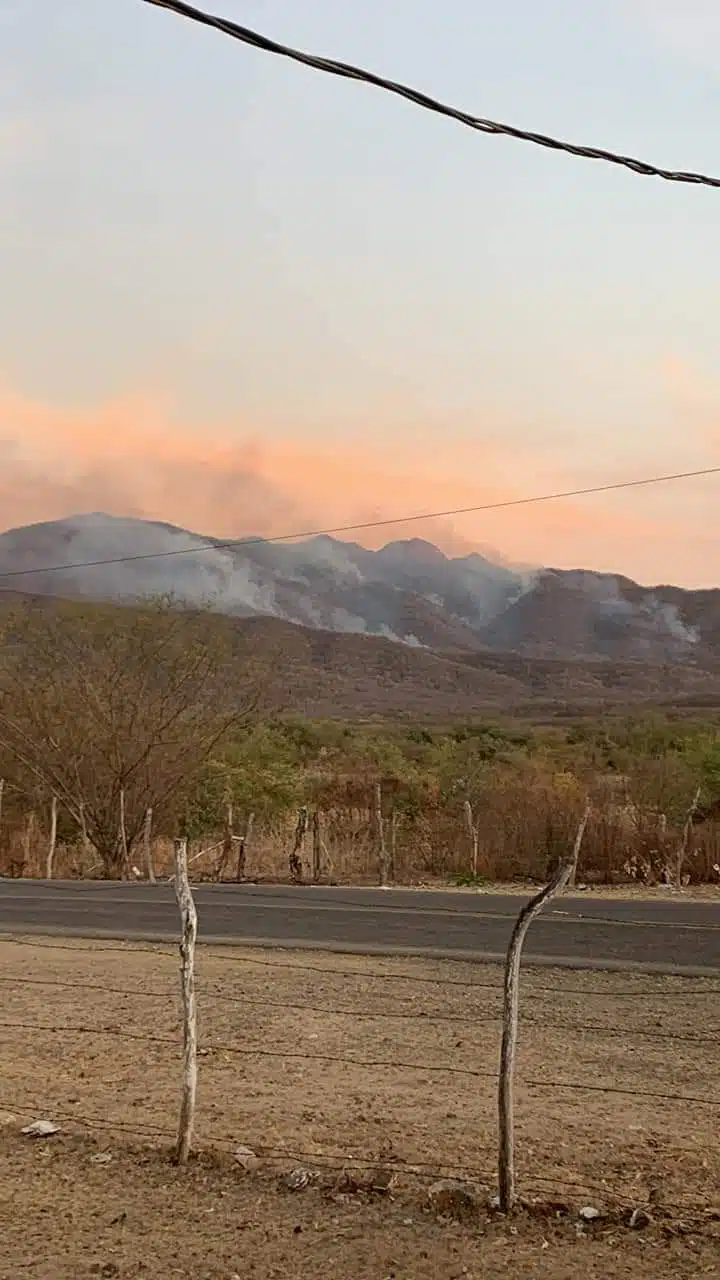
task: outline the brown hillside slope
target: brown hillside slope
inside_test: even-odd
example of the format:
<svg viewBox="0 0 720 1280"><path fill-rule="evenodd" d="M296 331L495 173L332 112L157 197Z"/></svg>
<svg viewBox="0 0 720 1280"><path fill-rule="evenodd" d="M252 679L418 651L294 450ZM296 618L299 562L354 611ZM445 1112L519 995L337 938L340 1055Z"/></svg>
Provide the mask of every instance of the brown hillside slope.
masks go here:
<svg viewBox="0 0 720 1280"><path fill-rule="evenodd" d="M233 618L217 614L217 627L232 629L238 662L248 658L270 665L270 705L279 711L334 718L397 717L426 719L464 718L485 713L579 712L634 705L647 705L709 708L720 706L720 673L689 665L529 656L511 651L430 650L363 635L318 630L267 617ZM60 603L77 611L79 626L84 615L97 608L116 610L120 626L127 606ZM22 593L0 591L0 615L24 604ZM38 608L52 608L56 602L35 598Z"/></svg>

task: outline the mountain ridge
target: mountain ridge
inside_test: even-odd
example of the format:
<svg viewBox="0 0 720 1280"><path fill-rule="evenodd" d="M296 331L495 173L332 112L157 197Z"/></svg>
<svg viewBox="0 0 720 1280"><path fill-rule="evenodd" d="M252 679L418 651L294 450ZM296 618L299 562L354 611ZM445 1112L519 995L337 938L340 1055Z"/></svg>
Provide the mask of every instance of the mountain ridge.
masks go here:
<svg viewBox="0 0 720 1280"><path fill-rule="evenodd" d="M693 590L668 585L645 587L620 574L546 568L530 570L499 564L477 553L452 558L422 538L392 541L376 551L325 534L303 540L239 539L233 544L163 522L94 512L12 529L0 535L0 588L67 598L128 602L151 594L173 594L181 601L238 617L268 617L310 629L383 638L411 647L451 653L512 652L531 658L656 663L712 669L720 656L720 589Z"/></svg>

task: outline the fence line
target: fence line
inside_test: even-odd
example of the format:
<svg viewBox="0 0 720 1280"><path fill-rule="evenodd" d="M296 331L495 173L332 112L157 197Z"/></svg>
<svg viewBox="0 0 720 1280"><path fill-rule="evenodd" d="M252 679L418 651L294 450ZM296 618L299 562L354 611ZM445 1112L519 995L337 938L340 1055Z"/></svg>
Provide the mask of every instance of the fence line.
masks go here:
<svg viewBox="0 0 720 1280"><path fill-rule="evenodd" d="M246 1057L294 1060L352 1066L368 1069L397 1070L426 1074L456 1075L477 1079L498 1080L498 1072L448 1064L414 1063L391 1059L362 1059L344 1055L309 1053L281 1048L243 1047L232 1045L207 1043L202 1046L201 1052L222 1053ZM638 1097L720 1109L720 1098L708 1098L643 1089L557 1080L539 1080L526 1078L522 1081L526 1087ZM155 1036L123 1029L79 1024L65 1025L30 1023L19 1021L1 1020L0 1028L41 1032L51 1034L105 1035L117 1038L178 1047L176 1038Z"/></svg>
<svg viewBox="0 0 720 1280"><path fill-rule="evenodd" d="M442 1161L430 1162L407 1160L395 1154L365 1156L343 1151L324 1152L304 1150L297 1147L275 1148L256 1143L254 1149L261 1160L281 1163L299 1161L329 1170L341 1172L349 1165L371 1168L386 1167L405 1175L430 1181L442 1177L469 1179L491 1189L494 1185L497 1171L481 1169L477 1166L457 1165ZM177 1137L174 1129L149 1123L134 1124L109 1120L105 1117L81 1115L75 1112L64 1112L50 1106L48 1110L60 1121L93 1131L122 1134L143 1140L163 1138L172 1146ZM529 1172L523 1175L523 1183L527 1188L553 1187L563 1191L589 1191L606 1198L609 1191L608 1185L581 1178L556 1177ZM205 1139L214 1148L230 1152L238 1145L235 1137L210 1133ZM32 1107L4 1095L3 1100L13 1113L34 1117L42 1108ZM620 1192L612 1192L614 1201L629 1208L637 1207L637 1197L630 1197ZM698 1203L689 1201L676 1201L673 1207L682 1212L698 1213ZM701 1210L699 1216L714 1215L715 1210ZM695 1154L691 1148L681 1148L688 1153Z"/></svg>
<svg viewBox="0 0 720 1280"><path fill-rule="evenodd" d="M213 999L224 1003L356 1019L363 1021L413 1021L431 1025L438 1023L465 1025L482 1025L502 1022L502 1013L483 1015L442 1014L428 1013L368 1011L341 1007L233 995L210 989L206 993ZM652 1040L701 1044L716 1044L720 1050L720 1027L712 1027L708 1035L608 1026L599 1023L541 1020L525 1016L522 1023L527 1026L604 1035L616 1038L632 1037ZM87 991L166 1001L174 994L168 990L145 990L54 979L40 979L0 975L0 982L18 986L25 985Z"/></svg>
<svg viewBox="0 0 720 1280"><path fill-rule="evenodd" d="M470 981L442 976L428 978L418 973L368 973L368 969L351 968L259 958L252 954L221 953L226 962L242 963L246 976L254 967L267 971L285 971L286 976L301 973L321 974L326 978L354 979L363 983L362 995L366 1003L359 1016L365 1023L396 1020L404 1024L457 1023L502 1023L503 1039L498 1071L433 1060L439 1047L424 1046L409 1036L386 1054L387 1036L370 1038L366 1047L360 1039L354 1048L370 1048L370 1054L358 1053L305 1051L297 1047L298 1037L295 1033L290 1049L282 1043L268 1043L264 1037L259 1044L207 1042L198 1050L196 1026L195 973L195 942L197 934L197 914L187 869L187 841L179 838L175 843L175 890L181 917L182 1032L183 1036L182 1051L175 1034L156 1034L149 1010L144 1017L148 1030L129 1030L127 1007L122 1008L117 1026L114 1019L105 1025L14 1019L0 1020L0 1030L25 1032L55 1037L90 1037L95 1041L104 1036L119 1040L160 1046L170 1052L173 1059L183 1056L183 1087L179 1129L174 1148L176 1163L183 1165L188 1161L192 1137L198 1064L198 1055L236 1056L248 1060L258 1060L246 1073L251 1080L259 1073L264 1091L269 1088L272 1102L273 1075L258 1064L278 1060L286 1070L289 1063L300 1062L322 1067L329 1065L370 1072L419 1074L423 1085L429 1085L428 1077L488 1081L498 1088L499 1146L499 1206L506 1213L512 1210L516 1201L516 1173L513 1149L513 1078L514 1044L517 1037L520 964L520 941L533 914L537 914L545 902L563 889L574 869L589 810L588 805L578 831L572 856L559 869L547 887L521 909L515 925L504 971L504 982ZM394 1010L377 1014L367 1007L368 982L379 980L412 984L415 990L442 990L448 998L451 989L467 993L475 990L493 994L488 1002L504 996L503 1013L483 1013L474 1018L464 1012L432 1015L421 1011ZM522 1076L526 1092L549 1090L556 1095L613 1096L672 1104L684 1109L705 1108L720 1110L720 1097L680 1093L672 1089L639 1088L598 1081L598 1070L602 1069L598 1060L592 1081ZM674 1032L662 1033L645 1032L640 1026L625 1032L622 1028L567 1021L554 1022L543 1019L528 1019L528 1025L549 1029L622 1037L632 1034L656 1040L676 1041L685 1044L717 1044L717 1037ZM16 980L17 986L95 991L126 997L168 1001L168 1009L178 1010L170 991L111 988L100 984L52 979L46 981L22 975ZM350 1008L316 1007L294 1000L271 1000L254 998L244 994L239 996L228 993L224 999L231 1004L282 1009L304 1014L314 1012L324 1018L340 1017L359 1020L357 1012ZM536 994L551 993L553 1013L559 998L586 999L589 994L606 997L615 995L611 984L590 988L533 983L531 990ZM131 954L134 948L120 945L111 946L75 945L64 943L38 943L28 936L7 939L14 945L54 950L104 952ZM361 1094L364 1087L350 1075L350 1095L338 1074L336 1102L341 1104L331 1123L343 1133L351 1115L345 1111L353 1088ZM392 1143L383 1142L382 1153L372 1159L372 1163L382 1163L417 1172L420 1166L411 1161L394 1161ZM575 1065L571 1054L566 1064L575 1075L587 1076L588 1057L579 1051ZM265 1028L248 1018L247 1029L254 1038L266 1036ZM445 1096L453 1097L452 1089L447 1083L428 1097L441 1102ZM718 989L705 983L689 990L695 994L716 995ZM404 1047L418 1055L414 1061L395 1058L392 1054ZM629 987L619 994L636 999L646 993L635 987ZM136 948L156 956L171 954L155 947ZM685 988L661 993L687 998L689 991ZM225 993L207 988L208 999L223 999ZM168 1131L151 1125L155 1138L168 1136ZM404 1086L388 1086L390 1098L394 1088L401 1097L407 1092ZM696 1073L701 1083L710 1088L707 1075L701 1070ZM698 1132L704 1135L706 1126L696 1118L693 1122ZM667 1073L657 1073L655 1079L663 1086L667 1081ZM523 1170L524 1185L533 1184L532 1176ZM124 1125L117 1130L138 1134L136 1129ZM414 1145L422 1149L427 1139L416 1138ZM693 1156L705 1150L703 1137ZM702 1175L696 1161L694 1184ZM371 1093L374 1098L378 1096L377 1084L373 1083ZM289 1159L289 1152L286 1148L281 1154L281 1159ZM513 1054L508 1053L508 1037L512 1040ZM435 1152L440 1144L436 1134L433 1145ZM460 1150L466 1147L467 1139L460 1139ZM702 1168L708 1170L712 1162L703 1161ZM604 1185L603 1194L612 1194L611 1189ZM345 1050L344 1035L338 1047ZM464 1099L466 1090L455 1090ZM567 1177L556 1184L567 1186ZM660 993L647 991L650 999ZM697 1192L704 1199L706 1187ZM544 1181L551 1185L550 1180L539 1177L535 1181ZM693 1059L687 1057L687 1067L691 1066ZM540 1070L546 1066L546 1061L540 1061ZM681 1132L687 1132L687 1119ZM295 1078L291 1073L284 1083ZM458 1040L454 1048L463 1047ZM75 1114L72 1122L80 1123ZM686 1070L685 1078L692 1078Z"/></svg>
<svg viewBox="0 0 720 1280"><path fill-rule="evenodd" d="M533 983L531 991L539 993L575 995L579 997L604 998L613 997L647 999L685 999L690 996L720 998L720 985L685 988L677 991L659 991L630 988L625 989L560 987L556 984ZM0 942L40 949L102 953L144 953L175 960L175 952L167 949L174 944L160 942L150 945L132 941L111 945L77 942L57 943L26 936L4 935L0 932ZM367 981L367 974L357 969L332 967L293 961L274 961L245 954L233 954L233 949L221 947L225 962L272 969L316 973ZM502 994L502 983L464 980L447 977L433 977L402 973L373 972L372 981L405 982L411 984L495 991ZM438 961L432 956L426 960L452 965L473 964L466 959L447 956ZM682 975L660 974L672 981L684 981ZM499 961L479 961L484 967L498 967ZM524 973L534 970L532 956L524 967ZM213 943L204 943L199 939L199 951L213 947ZM397 958L381 955L372 957L380 960ZM243 941L238 939L237 950L242 951ZM707 983L715 982L715 978L707 978ZM287 948L292 953L290 943Z"/></svg>

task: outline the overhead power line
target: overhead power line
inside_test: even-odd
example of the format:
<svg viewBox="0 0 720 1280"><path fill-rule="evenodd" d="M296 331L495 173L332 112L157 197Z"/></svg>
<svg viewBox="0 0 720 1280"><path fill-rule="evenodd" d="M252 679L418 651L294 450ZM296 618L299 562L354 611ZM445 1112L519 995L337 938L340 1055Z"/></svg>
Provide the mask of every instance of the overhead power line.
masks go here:
<svg viewBox="0 0 720 1280"><path fill-rule="evenodd" d="M244 537L228 540L213 540L204 546L141 553L63 564L53 564L35 568L4 571L0 573L0 582L14 578L94 567L99 567L150 560L158 560L272 543L286 542L358 532L411 523L434 520L550 502L710 476L720 474L720 465L688 471L672 473L523 497L443 510L412 514L277 535Z"/></svg>
<svg viewBox="0 0 720 1280"><path fill-rule="evenodd" d="M720 179L697 172L669 170L638 159L601 148L575 144L544 134L473 115L442 102L403 83L386 78L352 64L304 52L271 39L249 28L224 18L207 13L179 0L143 0L154 7L166 9L178 15L211 28L255 48L289 59L328 74L369 84L410 101L425 109L456 121L472 129L486 134L506 136L545 148L622 167L642 176L657 177L670 182L699 185L716 188L720 187Z"/></svg>

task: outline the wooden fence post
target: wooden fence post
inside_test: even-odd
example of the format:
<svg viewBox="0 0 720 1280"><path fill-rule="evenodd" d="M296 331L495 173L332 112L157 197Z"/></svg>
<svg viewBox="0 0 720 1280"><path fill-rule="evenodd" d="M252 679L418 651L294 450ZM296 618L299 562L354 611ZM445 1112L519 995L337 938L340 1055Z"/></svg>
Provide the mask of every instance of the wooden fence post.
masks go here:
<svg viewBox="0 0 720 1280"><path fill-rule="evenodd" d="M240 837L236 837L236 841L238 846L235 876L236 882L241 882L245 876L247 853L252 834L255 814L251 811L248 815L244 835Z"/></svg>
<svg viewBox="0 0 720 1280"><path fill-rule="evenodd" d="M698 807L702 790L699 785L689 807L683 829L681 841L676 857L675 886L678 890L682 888L682 875L693 824L693 819Z"/></svg>
<svg viewBox="0 0 720 1280"><path fill-rule="evenodd" d="M188 875L187 852L187 839L176 839L174 848L175 856L175 872L174 883L176 899L181 913L182 935L180 946L183 1017L183 1084L176 1153L177 1164L183 1165L187 1163L191 1144L195 1114L197 1081L197 1023L194 967L197 932L197 914Z"/></svg>
<svg viewBox="0 0 720 1280"><path fill-rule="evenodd" d="M223 879L227 867L231 860L235 840L234 829L234 808L231 800L227 800L226 805L221 852L215 870L215 879L219 881Z"/></svg>
<svg viewBox="0 0 720 1280"><path fill-rule="evenodd" d="M294 838L293 848L289 858L289 867L291 879L296 883L301 883L303 871L302 862L302 852L308 825L308 809L306 805L299 809Z"/></svg>
<svg viewBox="0 0 720 1280"><path fill-rule="evenodd" d="M119 839L122 862L122 876L130 879L129 854L127 836L125 813L125 790L121 787L119 798L119 808L120 812L119 821Z"/></svg>
<svg viewBox="0 0 720 1280"><path fill-rule="evenodd" d="M382 790L381 785L378 781L374 790L374 805L373 812L377 843L379 864L380 882L380 887L388 887L390 879L390 867L386 843L382 810Z"/></svg>
<svg viewBox="0 0 720 1280"><path fill-rule="evenodd" d="M478 869L479 835L478 825L475 823L471 801L467 798L464 803L464 810L466 827L469 839L471 858L471 873L474 878L477 877Z"/></svg>
<svg viewBox="0 0 720 1280"><path fill-rule="evenodd" d="M514 926L507 953L504 982L503 1025L498 1093L499 1139L499 1203L501 1211L507 1213L513 1209L515 1199L514 1134L514 1077L518 1030L519 984L522 947L530 924L546 904L566 888L575 870L589 814L589 802L580 821L571 855L560 865L548 884L523 907Z"/></svg>
<svg viewBox="0 0 720 1280"><path fill-rule="evenodd" d="M149 883L156 884L156 879L153 861L152 848L152 830L153 810L151 806L147 807L145 815L143 831L143 840L145 867Z"/></svg>
<svg viewBox="0 0 720 1280"><path fill-rule="evenodd" d="M390 844L389 863L389 872L391 882L395 882L397 875L397 840L398 830L400 825L401 815L398 809L393 808L391 816Z"/></svg>
<svg viewBox="0 0 720 1280"><path fill-rule="evenodd" d="M25 827L23 835L23 860L22 864L21 877L26 875L31 862L31 854L35 832L36 820L35 812L31 810L27 815Z"/></svg>
<svg viewBox="0 0 720 1280"><path fill-rule="evenodd" d="M321 821L319 809L315 808L313 812L312 823L312 879L315 884L319 881L321 873L321 851L322 847L321 836Z"/></svg>
<svg viewBox="0 0 720 1280"><path fill-rule="evenodd" d="M53 794L51 802L51 816L49 840L46 861L45 876L46 880L51 880L53 875L53 867L57 836L58 804L57 796Z"/></svg>

